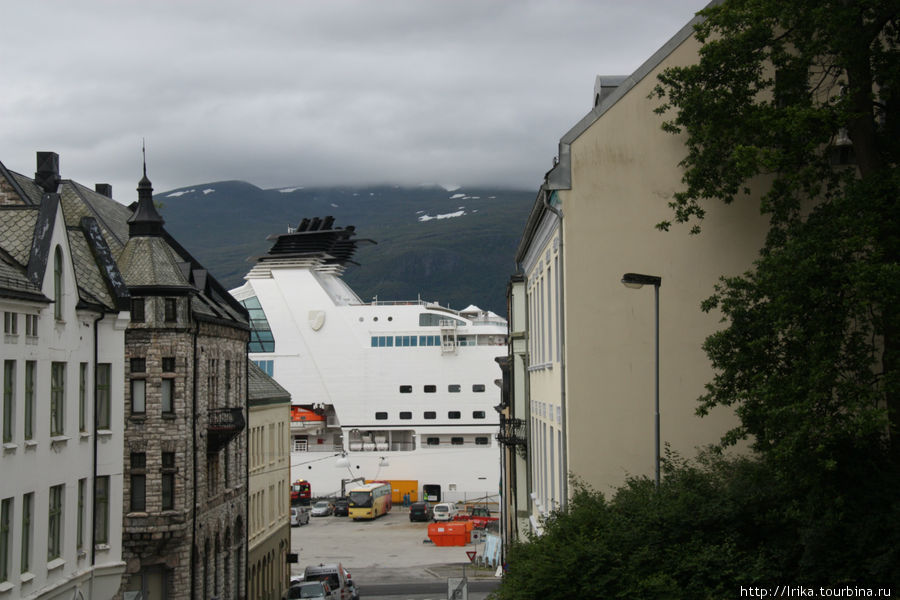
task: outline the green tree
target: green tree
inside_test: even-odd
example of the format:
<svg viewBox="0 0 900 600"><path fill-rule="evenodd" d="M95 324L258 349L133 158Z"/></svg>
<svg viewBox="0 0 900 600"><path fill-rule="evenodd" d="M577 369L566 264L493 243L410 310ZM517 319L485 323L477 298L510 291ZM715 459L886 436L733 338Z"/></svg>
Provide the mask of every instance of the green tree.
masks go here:
<svg viewBox="0 0 900 600"><path fill-rule="evenodd" d="M704 414L716 405L734 406L741 424L723 438L724 446L746 437L786 477L821 482L890 446L895 462L900 455L900 420L897 407L900 268L900 227L898 157L900 150L900 21L900 2L887 0L727 0L706 8L695 32L702 45L698 63L662 72L656 94L663 102L656 111L670 116L663 129L686 134L683 187L671 203L676 223L690 223L697 234L708 202L757 201L770 220L769 234L754 267L742 276L723 279L703 308L721 310L728 327L706 339L705 349L717 371L697 412ZM657 225L668 230L671 221Z"/></svg>

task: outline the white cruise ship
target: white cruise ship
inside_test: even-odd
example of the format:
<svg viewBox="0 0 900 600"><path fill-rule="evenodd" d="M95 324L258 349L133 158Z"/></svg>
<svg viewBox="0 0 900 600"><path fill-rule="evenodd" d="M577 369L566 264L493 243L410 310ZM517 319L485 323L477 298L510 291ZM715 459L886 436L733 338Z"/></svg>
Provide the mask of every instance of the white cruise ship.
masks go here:
<svg viewBox="0 0 900 600"><path fill-rule="evenodd" d="M353 227L333 228L334 218L303 220L295 230L268 238L275 243L245 277L246 283L230 292L249 309L252 330L249 356L293 395L291 478L310 481L313 497L338 495L361 480L388 480L394 483L395 500L408 492L411 499L452 501L496 495L499 487L500 453L496 439L499 417L493 407L500 403L501 370L494 358L506 356L506 320L474 306L458 311L423 301L363 302L340 277L359 244Z"/></svg>

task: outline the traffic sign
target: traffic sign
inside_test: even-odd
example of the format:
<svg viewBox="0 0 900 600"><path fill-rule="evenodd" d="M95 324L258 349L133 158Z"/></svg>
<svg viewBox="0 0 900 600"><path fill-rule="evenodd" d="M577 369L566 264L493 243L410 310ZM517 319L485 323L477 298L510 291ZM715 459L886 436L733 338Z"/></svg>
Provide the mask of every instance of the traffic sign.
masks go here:
<svg viewBox="0 0 900 600"><path fill-rule="evenodd" d="M475 557L477 553L477 551L466 551L466 553L470 561L470 562L474 562Z"/></svg>

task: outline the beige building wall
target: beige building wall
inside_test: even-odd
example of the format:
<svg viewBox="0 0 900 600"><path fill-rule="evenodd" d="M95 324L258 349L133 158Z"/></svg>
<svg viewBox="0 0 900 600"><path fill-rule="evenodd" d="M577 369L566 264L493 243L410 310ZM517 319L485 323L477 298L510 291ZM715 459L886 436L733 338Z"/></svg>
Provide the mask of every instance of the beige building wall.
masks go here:
<svg viewBox="0 0 900 600"><path fill-rule="evenodd" d="M661 131L662 117L652 112L660 101L648 98L662 68L695 62L699 45L690 35L571 143L571 189L558 191L564 215L567 420L569 470L606 494L632 474L653 477L655 461L654 440L654 292L651 285L635 291L619 283L624 273L631 272L660 276L660 411L662 445L691 457L697 447L715 442L737 421L732 412L720 410L702 419L694 414L698 400L714 373L701 347L705 338L721 326L719 313L703 314L699 304L712 294L719 276L740 274L749 268L763 242L766 222L759 215L757 202L747 201L728 206L709 201L701 235L690 235L688 226L675 224L670 232L660 232L655 225L674 216L667 204L681 188L682 169L677 165L686 153L684 138Z"/></svg>
<svg viewBox="0 0 900 600"><path fill-rule="evenodd" d="M289 460L290 398L286 395L282 398L261 400L251 398L249 414L250 430L249 483L249 537L248 541L249 591L251 597L278 600L286 588L289 572L286 556L290 551L290 464Z"/></svg>

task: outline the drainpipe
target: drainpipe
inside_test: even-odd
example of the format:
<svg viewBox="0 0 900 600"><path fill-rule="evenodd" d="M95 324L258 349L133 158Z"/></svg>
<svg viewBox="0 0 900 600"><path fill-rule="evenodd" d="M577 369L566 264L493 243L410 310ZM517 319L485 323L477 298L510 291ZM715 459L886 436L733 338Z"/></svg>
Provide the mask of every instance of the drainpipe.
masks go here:
<svg viewBox="0 0 900 600"><path fill-rule="evenodd" d="M190 557L190 586L191 584L190 599L195 600L196 596L196 570L195 566L200 554L195 555L196 549L197 509L197 413L196 409L197 403L197 374L199 363L197 358L198 336L198 331L196 327L193 333L193 361L192 384L192 429L193 459L193 471L192 484L193 488L192 507L192 540Z"/></svg>
<svg viewBox="0 0 900 600"><path fill-rule="evenodd" d="M550 196L545 186L545 193L543 197L544 206L556 216L559 224L559 250L560 266L558 270L559 282L560 321L558 325L560 339L558 345L560 353L560 386L561 422L563 442L560 452L563 472L561 496L563 509L567 507L568 493L568 452L566 392L566 363L565 324L564 247L563 238L564 234L563 217L563 212L549 203Z"/></svg>
<svg viewBox="0 0 900 600"><path fill-rule="evenodd" d="M98 323L106 317L104 312L93 321L93 367L94 371L93 416L93 436L92 479L91 483L92 487L92 499L91 506L93 513L92 517L90 521L92 525L91 532L91 566L95 566L96 548L95 538L96 532L96 528L94 522L96 499L96 485L98 457L98 424L97 401L97 372L99 339L98 330Z"/></svg>
<svg viewBox="0 0 900 600"><path fill-rule="evenodd" d="M246 588L249 584L249 507L250 503L249 476L249 433L250 425L249 400L249 339L245 349L244 394L244 404L246 408L246 414L243 452L245 460L245 467L243 476L245 491L245 505L242 520L244 531L241 542L243 550L241 554L245 564L243 580ZM242 597L238 588L233 595L237 598ZM235 572L239 569L241 565L235 565ZM281 587L284 588L286 582L282 581ZM281 569L286 569L284 562ZM290 578L289 572L287 578L288 582ZM290 536L288 540L290 545Z"/></svg>

